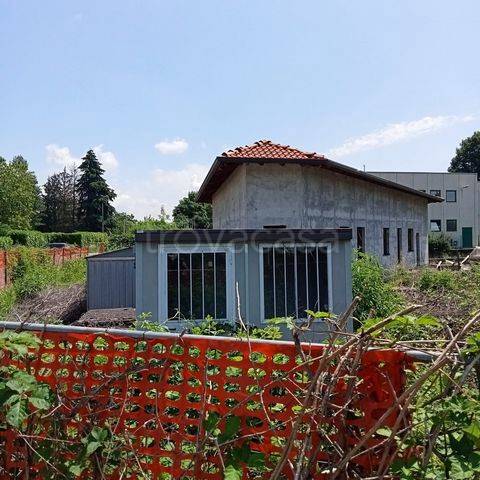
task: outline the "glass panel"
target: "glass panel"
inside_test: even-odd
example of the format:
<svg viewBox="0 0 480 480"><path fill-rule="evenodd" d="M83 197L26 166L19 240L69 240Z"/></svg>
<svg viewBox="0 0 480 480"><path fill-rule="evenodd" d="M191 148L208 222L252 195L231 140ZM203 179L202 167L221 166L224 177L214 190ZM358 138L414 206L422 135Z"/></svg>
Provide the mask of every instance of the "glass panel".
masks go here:
<svg viewBox="0 0 480 480"><path fill-rule="evenodd" d="M263 277L264 285L264 313L265 319L269 319L274 317L274 306L273 273L273 248L263 248L263 271L264 279Z"/></svg>
<svg viewBox="0 0 480 480"><path fill-rule="evenodd" d="M327 247L318 247L318 258L319 280L320 299L319 300L319 311L328 311L329 304L328 291L328 279L327 256Z"/></svg>
<svg viewBox="0 0 480 480"><path fill-rule="evenodd" d="M317 269L316 247L307 247L308 287L308 297L309 309L313 311L319 311L318 296Z"/></svg>
<svg viewBox="0 0 480 480"><path fill-rule="evenodd" d="M168 318L173 318L177 314L178 306L178 254L167 254L167 270L168 300Z"/></svg>
<svg viewBox="0 0 480 480"><path fill-rule="evenodd" d="M206 253L203 255L204 261L204 310L205 318L207 315L215 318L214 284L214 253Z"/></svg>
<svg viewBox="0 0 480 480"><path fill-rule="evenodd" d="M286 316L296 317L295 286L295 263L294 248L289 247L285 249L286 255L286 277L287 301L287 309Z"/></svg>
<svg viewBox="0 0 480 480"><path fill-rule="evenodd" d="M275 317L285 317L285 290L284 261L284 251L283 247L278 247L274 249L275 259L275 288L276 304L276 308Z"/></svg>
<svg viewBox="0 0 480 480"><path fill-rule="evenodd" d="M306 278L306 268L305 247L296 247L297 261L297 284L298 306L298 318L305 318L306 316L305 312L308 308L307 301Z"/></svg>
<svg viewBox="0 0 480 480"><path fill-rule="evenodd" d="M190 288L190 254L180 254L180 310L181 318L191 318Z"/></svg>
<svg viewBox="0 0 480 480"><path fill-rule="evenodd" d="M193 253L192 256L192 319L203 319L203 302L202 279L202 253Z"/></svg>
<svg viewBox="0 0 480 480"><path fill-rule="evenodd" d="M216 282L216 318L221 319L226 319L227 315L226 310L226 253L216 253L215 256Z"/></svg>

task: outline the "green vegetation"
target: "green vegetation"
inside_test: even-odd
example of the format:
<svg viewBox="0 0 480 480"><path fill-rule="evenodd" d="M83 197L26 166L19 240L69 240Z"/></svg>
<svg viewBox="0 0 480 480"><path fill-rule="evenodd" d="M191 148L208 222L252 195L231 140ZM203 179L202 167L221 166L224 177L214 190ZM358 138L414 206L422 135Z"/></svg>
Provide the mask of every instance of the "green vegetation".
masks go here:
<svg viewBox="0 0 480 480"><path fill-rule="evenodd" d="M50 256L40 249L35 249L23 247L14 250L14 254L10 258L14 259L8 267L12 273L12 284L6 288L0 291L0 320L6 317L16 302L34 294L49 286L59 286L68 285L85 282L86 274L86 261L82 259L68 261L61 265L53 265Z"/></svg>
<svg viewBox="0 0 480 480"><path fill-rule="evenodd" d="M451 160L451 164L448 170L450 172L459 172L480 173L480 131L475 131L473 135L461 141L461 145L457 148L455 157Z"/></svg>
<svg viewBox="0 0 480 480"><path fill-rule="evenodd" d="M188 195L180 200L178 204L173 211L173 217L178 228L185 229L191 228L196 229L205 229L212 228L212 208L211 204L199 203L196 200L196 192L193 191L188 193Z"/></svg>
<svg viewBox="0 0 480 480"><path fill-rule="evenodd" d="M386 317L398 310L402 303L402 297L396 292L395 287L390 280L391 273L384 269L376 257L368 254L356 253L354 259L352 266L352 283L353 295L362 298L354 314L361 322L369 317Z"/></svg>
<svg viewBox="0 0 480 480"><path fill-rule="evenodd" d="M35 174L28 169L28 164L24 158L20 156L15 156L11 162L7 162L4 158L0 157L0 223L8 226L14 229L28 229L35 225L38 220L39 213L41 209L41 203L40 194Z"/></svg>
<svg viewBox="0 0 480 480"><path fill-rule="evenodd" d="M429 233L428 244L429 252L430 256L435 257L441 257L447 255L451 252L451 240L446 234L442 233Z"/></svg>
<svg viewBox="0 0 480 480"><path fill-rule="evenodd" d="M13 245L13 240L8 236L0 236L0 250L6 250L10 249Z"/></svg>

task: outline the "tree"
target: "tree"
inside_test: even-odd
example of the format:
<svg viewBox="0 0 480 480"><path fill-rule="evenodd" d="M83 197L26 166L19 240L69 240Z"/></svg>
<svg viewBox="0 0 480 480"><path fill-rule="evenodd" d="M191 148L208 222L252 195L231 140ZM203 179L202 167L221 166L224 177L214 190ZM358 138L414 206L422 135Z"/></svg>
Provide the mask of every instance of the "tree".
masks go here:
<svg viewBox="0 0 480 480"><path fill-rule="evenodd" d="M196 202L196 192L193 191L188 193L188 195L180 200L178 204L173 211L173 218L176 225L180 228L212 228L212 208L210 204Z"/></svg>
<svg viewBox="0 0 480 480"><path fill-rule="evenodd" d="M43 220L44 228L48 231L70 232L76 229L77 203L76 199L77 195L77 168L73 167L69 172L65 167L62 172L49 176L44 186L43 202L44 204Z"/></svg>
<svg viewBox="0 0 480 480"><path fill-rule="evenodd" d="M109 187L103 176L105 172L102 167L93 150L89 150L83 159L79 167L81 173L78 182L78 200L79 204L78 213L78 219L84 229L91 231L104 231L105 225L109 224L115 211L114 207L110 203L115 199L116 195L112 188Z"/></svg>
<svg viewBox="0 0 480 480"><path fill-rule="evenodd" d="M29 170L27 161L21 156L15 156L11 162L7 162L4 158L0 157L0 223L14 229L29 229L37 224L42 203L40 196L40 192L35 174Z"/></svg>
<svg viewBox="0 0 480 480"><path fill-rule="evenodd" d="M453 172L480 173L480 131L476 131L473 135L461 141L460 147L456 149L456 155L451 161L448 171Z"/></svg>

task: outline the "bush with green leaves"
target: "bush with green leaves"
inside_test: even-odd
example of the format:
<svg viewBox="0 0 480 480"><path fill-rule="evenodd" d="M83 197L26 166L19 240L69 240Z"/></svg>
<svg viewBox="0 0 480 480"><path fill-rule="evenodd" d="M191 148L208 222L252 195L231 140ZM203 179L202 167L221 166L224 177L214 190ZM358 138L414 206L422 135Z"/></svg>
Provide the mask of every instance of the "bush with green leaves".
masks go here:
<svg viewBox="0 0 480 480"><path fill-rule="evenodd" d="M48 242L62 243L66 243L71 245L75 245L81 247L97 247L101 244L108 244L108 236L106 233L98 232L87 232L79 231L77 232L66 233L62 232L55 232L47 233Z"/></svg>
<svg viewBox="0 0 480 480"><path fill-rule="evenodd" d="M388 281L389 272L384 269L376 257L368 254L356 253L352 265L352 285L353 295L361 298L354 315L361 321L366 320L369 316L378 317L386 317L397 311L402 304L402 297L396 292L392 283Z"/></svg>
<svg viewBox="0 0 480 480"><path fill-rule="evenodd" d="M436 270L429 268L424 268L421 273L418 280L418 284L421 291L453 291L457 285L459 273L449 270Z"/></svg>
<svg viewBox="0 0 480 480"><path fill-rule="evenodd" d="M7 236L0 236L0 250L7 250L13 247L13 241L11 237Z"/></svg>
<svg viewBox="0 0 480 480"><path fill-rule="evenodd" d="M15 245L19 245L29 247L45 247L47 243L47 238L44 233L32 230L10 230L8 235L12 240Z"/></svg>
<svg viewBox="0 0 480 480"><path fill-rule="evenodd" d="M451 250L451 240L446 234L442 233L431 233L428 238L428 243L429 255L433 257L441 257L449 254Z"/></svg>

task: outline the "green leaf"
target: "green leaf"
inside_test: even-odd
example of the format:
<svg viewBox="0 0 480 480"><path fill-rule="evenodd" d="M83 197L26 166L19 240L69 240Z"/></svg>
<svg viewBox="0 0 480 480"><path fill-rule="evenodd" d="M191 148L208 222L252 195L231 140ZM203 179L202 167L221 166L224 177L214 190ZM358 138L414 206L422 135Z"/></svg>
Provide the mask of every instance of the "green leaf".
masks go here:
<svg viewBox="0 0 480 480"><path fill-rule="evenodd" d="M203 423L203 425L205 429L208 433L212 433L214 431L218 424L220 420L220 415L216 412L209 412Z"/></svg>
<svg viewBox="0 0 480 480"><path fill-rule="evenodd" d="M226 420L225 426L225 430L219 437L219 442L222 443L226 441L231 440L238 432L240 427L241 421L240 417L234 416L229 416Z"/></svg>
<svg viewBox="0 0 480 480"><path fill-rule="evenodd" d="M237 467L231 464L227 465L224 471L224 480L242 480L243 474L243 470L241 467Z"/></svg>
<svg viewBox="0 0 480 480"><path fill-rule="evenodd" d="M102 443L101 443L97 441L93 441L88 443L86 449L86 455L89 456L102 446Z"/></svg>
<svg viewBox="0 0 480 480"><path fill-rule="evenodd" d="M45 410L49 409L50 405L49 401L39 397L29 397L29 400L32 405L36 408L40 410Z"/></svg>
<svg viewBox="0 0 480 480"><path fill-rule="evenodd" d="M68 469L69 472L76 476L80 476L82 473L85 467L75 463L74 463L70 465Z"/></svg>
<svg viewBox="0 0 480 480"><path fill-rule="evenodd" d="M12 403L11 404L7 411L6 418L7 423L15 428L20 429L27 417L28 416L26 402L25 400L19 397L18 400Z"/></svg>
<svg viewBox="0 0 480 480"><path fill-rule="evenodd" d="M377 429L376 434L385 437L390 437L392 432L392 431L390 428L386 427L379 427L381 428Z"/></svg>
<svg viewBox="0 0 480 480"><path fill-rule="evenodd" d="M480 439L480 423L477 421L473 421L469 426L463 429L463 430L472 440L477 441Z"/></svg>

